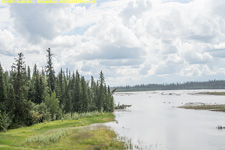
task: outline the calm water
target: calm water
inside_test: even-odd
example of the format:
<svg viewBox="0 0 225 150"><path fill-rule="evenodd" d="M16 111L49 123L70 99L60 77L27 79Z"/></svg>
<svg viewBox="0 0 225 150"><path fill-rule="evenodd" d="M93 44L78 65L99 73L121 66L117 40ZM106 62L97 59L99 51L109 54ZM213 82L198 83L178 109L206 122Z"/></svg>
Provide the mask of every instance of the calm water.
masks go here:
<svg viewBox="0 0 225 150"><path fill-rule="evenodd" d="M133 143L140 144L146 149L161 150L225 150L225 130L219 130L215 127L219 125L225 126L225 113L200 110L190 110L177 108L185 103L194 102L225 104L225 96L199 95L193 95L190 93L198 92L200 91L158 91L154 92L135 92L127 94L128 93L116 93L114 96L116 103L120 102L120 104L131 104L133 106L124 111L119 111L115 112L117 122L107 123L107 125L114 129L120 136L125 136L131 139Z"/></svg>

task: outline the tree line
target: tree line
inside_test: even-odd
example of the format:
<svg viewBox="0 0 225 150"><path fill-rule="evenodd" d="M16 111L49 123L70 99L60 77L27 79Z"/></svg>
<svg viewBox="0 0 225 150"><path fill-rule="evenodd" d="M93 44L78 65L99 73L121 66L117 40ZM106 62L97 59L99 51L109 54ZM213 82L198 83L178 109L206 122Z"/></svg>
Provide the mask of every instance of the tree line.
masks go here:
<svg viewBox="0 0 225 150"><path fill-rule="evenodd" d="M117 91L119 92L132 91L143 91L160 90L183 90L200 89L225 89L225 81L223 80L211 80L213 81L197 82L189 82L181 83L163 84L143 84L132 86L123 86L117 87Z"/></svg>
<svg viewBox="0 0 225 150"><path fill-rule="evenodd" d="M84 76L81 76L78 71L70 73L66 72L66 74L61 67L60 71L56 76L53 66L52 58L53 56L49 47L47 50L47 66L40 71L35 63L32 74L30 67L25 65L24 57L23 53L19 53L12 66L10 71L3 70L3 69L0 63L0 131L5 131L9 128L13 128L30 125L48 120L62 119L65 114L81 113L94 111L105 112L114 112L114 102L112 93L109 86L106 86L105 79L101 70L99 80L95 81L92 75L90 81L85 80Z"/></svg>

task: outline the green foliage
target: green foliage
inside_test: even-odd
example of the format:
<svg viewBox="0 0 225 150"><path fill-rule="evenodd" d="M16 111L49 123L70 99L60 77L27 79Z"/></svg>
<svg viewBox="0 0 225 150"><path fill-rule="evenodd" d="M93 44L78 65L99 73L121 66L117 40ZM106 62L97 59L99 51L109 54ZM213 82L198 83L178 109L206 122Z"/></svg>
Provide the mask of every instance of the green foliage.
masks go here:
<svg viewBox="0 0 225 150"><path fill-rule="evenodd" d="M49 93L45 98L45 104L49 110L49 111L51 115L51 119L54 120L55 120L57 116L56 116L57 114L60 110L59 105L59 101L56 97L56 93L54 92L50 95Z"/></svg>
<svg viewBox="0 0 225 150"><path fill-rule="evenodd" d="M7 95L5 82L3 72L3 70L0 63L0 110L5 110L6 108L5 107L5 103L7 99Z"/></svg>
<svg viewBox="0 0 225 150"><path fill-rule="evenodd" d="M8 114L4 111L2 114L0 110L0 131L6 132L12 121Z"/></svg>
<svg viewBox="0 0 225 150"><path fill-rule="evenodd" d="M31 120L31 124L34 124L46 121L50 121L51 117L51 115L49 111L49 110L45 104L45 103L42 102L41 104L36 104L31 102L32 104L32 110L30 112Z"/></svg>
<svg viewBox="0 0 225 150"><path fill-rule="evenodd" d="M2 121L3 117L2 119L1 109L0 111L0 131L4 130L3 129Z"/></svg>

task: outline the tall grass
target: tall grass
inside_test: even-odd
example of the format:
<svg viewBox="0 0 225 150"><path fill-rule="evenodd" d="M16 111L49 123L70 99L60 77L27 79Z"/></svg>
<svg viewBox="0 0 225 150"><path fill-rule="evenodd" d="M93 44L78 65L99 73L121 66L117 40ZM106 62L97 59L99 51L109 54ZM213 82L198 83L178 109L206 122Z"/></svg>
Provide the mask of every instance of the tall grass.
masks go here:
<svg viewBox="0 0 225 150"><path fill-rule="evenodd" d="M146 145L142 142L144 141L138 140L136 144L131 140L132 139L125 136L121 136L117 135L117 139L119 142L123 142L124 146L124 150L151 150L153 147L150 145ZM157 148L157 145L156 146Z"/></svg>
<svg viewBox="0 0 225 150"><path fill-rule="evenodd" d="M79 119L83 117L87 117L98 116L104 114L102 112L94 111L92 112L78 113L73 113L72 116L69 112L69 114L65 114L64 117L65 120L75 120Z"/></svg>
<svg viewBox="0 0 225 150"><path fill-rule="evenodd" d="M69 129L57 129L59 130L54 130L51 132L47 132L46 134L31 136L30 138L26 139L26 141L27 143L31 143L35 142L39 144L45 144L54 143L58 142L61 138L69 134Z"/></svg>

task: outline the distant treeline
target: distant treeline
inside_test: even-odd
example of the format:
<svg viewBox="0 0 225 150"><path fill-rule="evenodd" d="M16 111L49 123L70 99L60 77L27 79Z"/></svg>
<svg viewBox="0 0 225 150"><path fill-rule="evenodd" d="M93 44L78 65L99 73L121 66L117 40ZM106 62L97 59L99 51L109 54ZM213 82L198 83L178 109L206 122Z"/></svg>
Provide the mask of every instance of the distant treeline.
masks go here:
<svg viewBox="0 0 225 150"><path fill-rule="evenodd" d="M225 89L225 80L212 80L214 81L198 82L191 82L181 83L163 84L143 84L132 86L123 86L117 87L117 92L137 91L145 91L162 90L183 90L200 89Z"/></svg>
<svg viewBox="0 0 225 150"><path fill-rule="evenodd" d="M70 73L65 73L62 68L56 76L53 66L52 57L53 55L49 49L47 49L47 60L46 67L39 71L35 63L32 74L30 67L25 65L23 53L19 53L17 58L15 60L10 71L3 70L0 63L0 130L6 131L9 128L13 128L26 125L30 125L48 120L63 119L64 114L69 113L72 115L74 113L79 113L95 111L104 112L114 112L114 102L112 93L110 90L109 86L106 85L103 73L101 72L98 80L96 81L92 76L90 81L85 80L84 76L81 76L78 71Z"/></svg>

